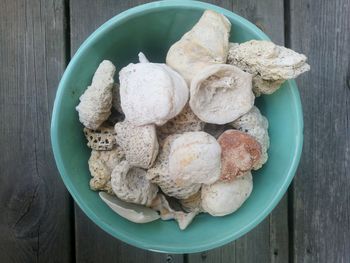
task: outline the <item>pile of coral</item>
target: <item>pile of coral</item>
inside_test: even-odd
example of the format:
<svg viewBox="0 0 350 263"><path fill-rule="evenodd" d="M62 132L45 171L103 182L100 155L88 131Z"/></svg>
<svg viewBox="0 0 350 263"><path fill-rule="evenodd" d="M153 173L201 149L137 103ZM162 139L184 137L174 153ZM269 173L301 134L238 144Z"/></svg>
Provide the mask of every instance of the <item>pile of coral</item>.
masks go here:
<svg viewBox="0 0 350 263"><path fill-rule="evenodd" d="M253 40L239 44L229 42L231 25L228 19L223 15L207 10L193 28L169 49L166 59L166 64L150 63L143 53L139 53L139 63L127 65L119 71L119 84L113 82L116 68L110 61L104 60L96 70L91 84L80 98L80 103L76 108L79 114L79 120L85 126L84 131L88 146L92 149L88 163L92 178L89 184L92 190L100 191L100 197L117 213L130 221L138 223L146 223L160 218L164 220L175 219L184 230L198 213L208 213L213 216L223 216L233 213L246 201L253 189L252 170L260 169L268 159L269 138L268 131L268 121L254 104L256 96L274 93L285 80L291 79L310 69L305 56L267 41Z"/></svg>

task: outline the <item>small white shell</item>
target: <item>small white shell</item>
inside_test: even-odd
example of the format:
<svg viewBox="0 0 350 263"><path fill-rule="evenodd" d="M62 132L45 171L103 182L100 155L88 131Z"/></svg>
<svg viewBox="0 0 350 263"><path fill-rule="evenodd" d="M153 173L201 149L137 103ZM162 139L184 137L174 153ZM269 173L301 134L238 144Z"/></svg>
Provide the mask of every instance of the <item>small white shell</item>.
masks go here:
<svg viewBox="0 0 350 263"><path fill-rule="evenodd" d="M99 195L102 200L115 212L124 218L132 222L137 223L146 223L154 221L160 218L159 214L155 211L147 207L140 205L125 202L121 200L116 197L100 191Z"/></svg>
<svg viewBox="0 0 350 263"><path fill-rule="evenodd" d="M235 65L244 70L254 75L254 92L260 95L260 93L266 94L270 94L277 90L280 84L281 84L288 79L292 79L309 70L310 66L306 63L307 57L292 50L275 44L269 41L261 40L251 40L238 45L230 45L228 60L229 64Z"/></svg>
<svg viewBox="0 0 350 263"><path fill-rule="evenodd" d="M202 184L193 184L185 187L181 187L176 184L170 177L169 170L169 164L170 144L181 135L170 135L164 140L163 145L153 167L147 171L147 178L158 185L166 195L174 197L179 199L183 199L188 197L196 193L200 188Z"/></svg>
<svg viewBox="0 0 350 263"><path fill-rule="evenodd" d="M232 213L236 211L245 201L250 195L252 191L253 185L252 174L249 172L244 175L239 177L234 180L229 182L225 182L219 181L211 185L203 185L201 193L202 202L202 206L204 210L213 216L224 216Z"/></svg>
<svg viewBox="0 0 350 263"><path fill-rule="evenodd" d="M114 81L113 78L116 70L114 65L108 60L104 60L99 66L96 71L93 77L91 85L86 89L84 93L80 98L80 102L76 109L79 114L79 119L82 124L86 127L90 129L95 130L106 120L107 120L111 112L112 102L112 89Z"/></svg>
<svg viewBox="0 0 350 263"><path fill-rule="evenodd" d="M110 150L114 148L116 144L115 133L114 129L113 127L105 126L101 125L99 129L93 130L89 129L85 127L84 130L84 134L86 138L88 141L87 146L94 150L100 150L98 151L106 150Z"/></svg>
<svg viewBox="0 0 350 263"><path fill-rule="evenodd" d="M127 121L123 121L125 122L120 122L115 125L116 139L117 144L121 146L124 151L126 155L126 158L130 165L146 169L152 166L157 156L159 147L155 127L154 125L135 126Z"/></svg>
<svg viewBox="0 0 350 263"><path fill-rule="evenodd" d="M111 177L111 182L113 191L117 197L124 201L132 203L144 205L149 206L157 194L158 190L157 186L146 179L146 171L142 169L134 167L131 167L127 161L122 161L113 169Z"/></svg>
<svg viewBox="0 0 350 263"><path fill-rule="evenodd" d="M154 199L151 207L155 210L160 212L160 217L162 220L166 220L175 219L178 223L180 229L182 230L186 229L189 224L191 223L194 218L199 212L199 210L194 210L188 213L181 211L176 211L170 207L170 206L167 200L164 195L160 194L159 193L155 199Z"/></svg>
<svg viewBox="0 0 350 263"><path fill-rule="evenodd" d="M218 180L220 176L221 166L221 148L215 138L204 132L188 132L181 135L171 143L171 149L169 157L169 170L171 179L179 186L185 187L194 184L211 184Z"/></svg>
<svg viewBox="0 0 350 263"><path fill-rule="evenodd" d="M110 181L111 179L111 175L112 171L116 165L122 161L124 157L124 154L120 147L117 146L113 149L109 151L100 151L92 150L91 155L88 161L89 168L92 178L90 181L90 188L95 191L100 190L106 191L111 194L113 194Z"/></svg>
<svg viewBox="0 0 350 263"><path fill-rule="evenodd" d="M204 122L199 119L193 112L189 106L188 103L184 108L181 113L174 118L170 120L162 126L157 127L157 130L158 138L163 139L172 134L181 134L185 132L197 131L201 131L202 130L204 126Z"/></svg>
<svg viewBox="0 0 350 263"><path fill-rule="evenodd" d="M232 65L219 64L217 65L210 65L205 68L192 79L190 91L191 93L190 104L191 108L198 117L205 122L216 124L225 124L231 122L249 111L252 107L254 103L254 95L252 91L252 76L249 74Z"/></svg>
<svg viewBox="0 0 350 263"><path fill-rule="evenodd" d="M143 59L143 53L140 57L142 63L134 64L130 64L122 69L119 74L120 84L120 89L121 105L127 120L137 126L148 124L152 124L163 125L165 122L179 114L187 102L189 94L187 85L185 81L180 75L165 64L149 63Z"/></svg>
<svg viewBox="0 0 350 263"><path fill-rule="evenodd" d="M172 45L167 53L166 62L169 66L173 68L183 76L187 82L189 84L194 76L204 67L208 65L215 64L226 63L228 52L228 41L231 25L228 19L224 16L211 10L206 10L200 19L189 32L188 32L177 42Z"/></svg>
<svg viewBox="0 0 350 263"><path fill-rule="evenodd" d="M248 113L242 116L230 124L234 128L247 133L256 139L260 143L261 147L261 153L260 161L252 169L257 170L261 168L263 164L267 162L268 156L267 151L269 147L270 141L269 143L268 126L268 121L260 112L258 108L254 106Z"/></svg>

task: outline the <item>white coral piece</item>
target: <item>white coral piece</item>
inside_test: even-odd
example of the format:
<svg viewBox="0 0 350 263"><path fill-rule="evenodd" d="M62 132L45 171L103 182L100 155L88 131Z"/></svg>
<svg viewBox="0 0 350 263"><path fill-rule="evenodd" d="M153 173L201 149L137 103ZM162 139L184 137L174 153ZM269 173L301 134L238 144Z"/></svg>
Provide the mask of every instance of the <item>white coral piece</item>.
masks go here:
<svg viewBox="0 0 350 263"><path fill-rule="evenodd" d="M155 127L154 125L135 126L127 121L123 121L125 122L120 122L115 125L116 139L117 144L121 146L124 151L126 155L126 158L130 164L130 165L146 169L152 166L157 156L159 147Z"/></svg>
<svg viewBox="0 0 350 263"><path fill-rule="evenodd" d="M169 166L170 178L179 186L186 187L195 184L211 184L219 179L221 170L221 147L214 137L204 132L201 131L197 132L188 132L181 135L172 142L169 158Z"/></svg>
<svg viewBox="0 0 350 263"><path fill-rule="evenodd" d="M86 89L84 93L80 98L80 102L76 109L79 114L79 119L82 124L86 127L90 129L95 130L106 120L107 120L111 112L112 102L112 89L114 81L113 78L116 70L114 65L108 60L104 60L99 66L96 71L93 77L91 85Z"/></svg>
<svg viewBox="0 0 350 263"><path fill-rule="evenodd" d="M249 112L241 117L230 124L234 128L240 130L247 133L256 139L260 143L261 147L261 156L260 160L253 168L255 171L261 168L263 164L267 162L268 156L267 151L270 144L268 130L268 120L264 117L255 105Z"/></svg>
<svg viewBox="0 0 350 263"><path fill-rule="evenodd" d="M282 83L286 80L295 78L301 74L309 70L310 66L306 63L307 57L292 50L275 44L269 41L261 40L251 40L238 45L231 45L230 48L228 58L228 63L236 66L254 75L254 91L257 95L264 94L270 94L277 90Z"/></svg>
<svg viewBox="0 0 350 263"><path fill-rule="evenodd" d="M189 106L188 103L184 108L181 113L174 118L170 120L162 126L157 127L157 130L158 138L163 139L172 134L180 134L186 132L196 131L200 131L203 130L204 126L205 123L198 118L193 112Z"/></svg>
<svg viewBox="0 0 350 263"><path fill-rule="evenodd" d="M139 54L141 63L133 64L132 63L122 69L119 74L120 84L120 91L121 105L127 121L137 126L148 124L152 124L163 125L165 122L179 114L187 102L189 94L188 88L184 79L175 71L165 64L148 63L143 54Z"/></svg>
<svg viewBox="0 0 350 263"><path fill-rule="evenodd" d="M252 173L248 172L244 175L236 178L232 181L228 182L218 181L211 185L203 185L201 193L202 205L203 209L207 212L213 216L224 216L232 213L236 211L246 200L250 195L252 191L253 187Z"/></svg>
<svg viewBox="0 0 350 263"><path fill-rule="evenodd" d="M153 167L147 171L147 178L158 185L165 194L179 199L184 199L196 193L200 188L202 184L193 184L185 187L181 187L176 184L170 177L169 168L169 162L170 146L173 141L181 135L170 135L165 139L162 147Z"/></svg>
<svg viewBox="0 0 350 263"><path fill-rule="evenodd" d="M255 97L252 91L252 78L251 74L245 72L235 66L223 64L216 65L211 65L206 67L194 77L191 83L190 94L191 92L190 105L192 110L204 122L216 124L226 124L236 119L249 111L253 106Z"/></svg>
<svg viewBox="0 0 350 263"><path fill-rule="evenodd" d="M184 34L180 40L172 45L167 53L166 62L169 66L173 68L183 76L189 85L194 76L204 67L208 65L215 64L226 63L229 42L228 41L231 25L228 19L224 16L211 10L206 10L200 19L191 30Z"/></svg>
<svg viewBox="0 0 350 263"><path fill-rule="evenodd" d="M91 155L88 161L89 168L92 178L90 181L90 188L95 191L100 190L106 191L111 194L113 194L110 181L111 179L111 174L115 166L123 160L124 154L120 147L116 147L109 151L102 151L92 150Z"/></svg>
<svg viewBox="0 0 350 263"><path fill-rule="evenodd" d="M114 129L113 127L105 126L99 126L101 127L95 130L92 130L85 127L84 130L84 134L86 138L88 141L87 146L94 150L100 150L98 151L106 150L110 150L114 148L116 144L115 133Z"/></svg>
<svg viewBox="0 0 350 263"><path fill-rule="evenodd" d="M111 177L111 182L113 191L118 198L127 202L149 206L151 205L152 201L156 196L158 191L158 187L146 179L146 171L142 169L130 166L130 164L126 161L122 161L113 169Z"/></svg>

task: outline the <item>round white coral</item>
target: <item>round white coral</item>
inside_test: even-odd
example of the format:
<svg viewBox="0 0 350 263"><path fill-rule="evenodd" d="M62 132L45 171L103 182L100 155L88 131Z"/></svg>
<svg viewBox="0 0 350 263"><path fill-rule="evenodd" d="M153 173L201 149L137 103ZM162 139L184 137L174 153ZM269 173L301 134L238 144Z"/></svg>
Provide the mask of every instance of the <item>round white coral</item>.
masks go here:
<svg viewBox="0 0 350 263"><path fill-rule="evenodd" d="M244 175L236 178L235 180L228 182L219 181L211 185L203 185L201 193L202 205L203 209L207 212L213 216L224 216L232 213L236 211L246 200L250 195L252 191L253 187L253 183L252 176L250 172L249 172Z"/></svg>
<svg viewBox="0 0 350 263"><path fill-rule="evenodd" d="M152 201L156 196L158 191L158 187L146 179L146 171L142 169L134 167L131 167L127 161L121 161L113 170L111 177L111 182L113 191L118 198L127 202L149 206L151 205Z"/></svg>
<svg viewBox="0 0 350 263"><path fill-rule="evenodd" d="M155 127L154 125L135 126L127 121L123 121L125 122L120 122L115 125L116 139L117 144L121 146L125 153L127 161L133 166L147 169L147 168L151 167L153 163L157 156L159 147Z"/></svg>
<svg viewBox="0 0 350 263"><path fill-rule="evenodd" d="M169 172L169 164L170 144L181 135L170 135L164 140L163 145L153 167L147 171L147 178L158 185L165 194L179 199L183 199L188 197L196 193L200 188L202 184L192 184L185 187L181 187L177 185L173 179L171 179Z"/></svg>

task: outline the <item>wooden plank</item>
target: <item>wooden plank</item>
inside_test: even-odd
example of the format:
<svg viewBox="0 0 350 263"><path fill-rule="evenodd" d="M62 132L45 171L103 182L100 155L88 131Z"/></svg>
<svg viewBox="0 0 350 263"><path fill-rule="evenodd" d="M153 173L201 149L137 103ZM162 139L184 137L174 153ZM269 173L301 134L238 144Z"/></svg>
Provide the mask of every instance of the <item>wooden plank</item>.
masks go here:
<svg viewBox="0 0 350 263"><path fill-rule="evenodd" d="M308 55L311 71L300 78L298 82L303 104L305 126L304 131L304 143L303 154L298 174L294 180L293 191L293 208L294 212L293 221L294 231L293 242L294 262L350 262L350 222L349 218L350 198L350 117L350 18L350 0L318 1L290 0L290 44L292 48Z"/></svg>
<svg viewBox="0 0 350 263"><path fill-rule="evenodd" d="M76 258L77 262L98 262L102 260L105 262L164 262L168 263L183 262L183 255L171 255L155 253L142 250L128 245L112 237L99 228L76 206L75 211L76 237ZM101 1L87 0L72 0L70 4L71 24L71 41L72 55L84 40L97 28L108 19L121 12L129 8L150 1L121 1L105 0Z"/></svg>
<svg viewBox="0 0 350 263"><path fill-rule="evenodd" d="M72 227L70 221L71 213L69 196L58 174L53 158L50 142L50 116L57 86L62 73L65 67L64 0L31 0L27 1L11 0L5 0L0 3L0 59L1 63L0 78L0 147L1 151L0 158L0 256L1 262L71 262L73 254L71 237Z"/></svg>
<svg viewBox="0 0 350 263"><path fill-rule="evenodd" d="M211 262L281 262L288 262L289 253L288 232L288 213L287 196L285 196L267 219L266 219L258 226L250 232L238 240L220 248L202 253L191 254L188 257L188 263ZM257 1L255 0L234 0L232 1L208 1L229 9L238 14L246 18L255 24L268 34L276 44L284 44L284 9L282 0Z"/></svg>

